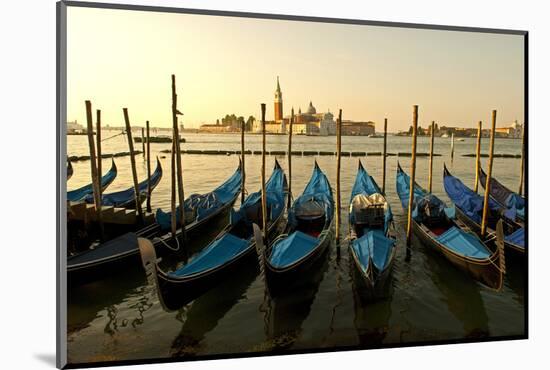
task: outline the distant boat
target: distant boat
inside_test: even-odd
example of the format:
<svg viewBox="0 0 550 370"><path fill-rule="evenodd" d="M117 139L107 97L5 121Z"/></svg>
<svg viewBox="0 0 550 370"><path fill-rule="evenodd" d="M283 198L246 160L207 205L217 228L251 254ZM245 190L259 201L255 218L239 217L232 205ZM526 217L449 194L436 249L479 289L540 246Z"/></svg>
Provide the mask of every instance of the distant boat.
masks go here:
<svg viewBox="0 0 550 370"><path fill-rule="evenodd" d="M462 138L458 138L457 141L462 142L466 140Z"/></svg>
<svg viewBox="0 0 550 370"><path fill-rule="evenodd" d="M366 137L371 138L382 138L385 136L381 135L375 134L371 134Z"/></svg>
<svg viewBox="0 0 550 370"><path fill-rule="evenodd" d="M168 135L161 135L154 137L150 137L149 140L152 143L171 143L172 141L172 136ZM142 138L138 136L137 136L135 137L134 138L134 142L138 143L142 143ZM185 138L181 137L180 138L180 142L184 143L186 142ZM144 142L147 142L147 138L144 138Z"/></svg>
<svg viewBox="0 0 550 370"><path fill-rule="evenodd" d="M450 136L448 134L444 134L440 137L444 138L448 138Z"/></svg>

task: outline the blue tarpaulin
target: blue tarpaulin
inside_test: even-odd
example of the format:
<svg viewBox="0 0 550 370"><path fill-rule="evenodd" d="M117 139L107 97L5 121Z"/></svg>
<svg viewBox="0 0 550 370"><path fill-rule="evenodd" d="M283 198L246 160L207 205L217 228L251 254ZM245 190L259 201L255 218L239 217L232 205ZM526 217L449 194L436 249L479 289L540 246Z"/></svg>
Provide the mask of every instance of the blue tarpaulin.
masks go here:
<svg viewBox="0 0 550 370"><path fill-rule="evenodd" d="M194 257L189 263L171 274L179 277L191 275L197 273L204 272L227 263L243 253L247 252L252 245L252 229L250 226L247 237L242 238L231 233L231 230L211 243ZM266 184L266 191L267 205L273 217L278 217L284 209L285 205L285 192L287 188L286 176L276 161L276 165L270 178ZM240 221L244 219L246 224L250 223L246 218L247 210L257 206L261 201L261 192L257 192L249 195L236 213L232 209L231 220L231 225L234 226Z"/></svg>
<svg viewBox="0 0 550 370"><path fill-rule="evenodd" d="M302 206L313 201L322 206L325 218L325 225L329 225L333 217L334 205L331 186L325 175L315 162L315 167L309 182L301 196L296 199L289 213L289 222L291 226L297 226L298 222L296 215L296 211ZM275 242L272 248L272 252L269 258L269 262L275 267L280 268L291 265L312 252L317 246L319 242L319 238L294 230L287 237Z"/></svg>
<svg viewBox="0 0 550 370"><path fill-rule="evenodd" d="M452 202L464 213L470 218L477 223L481 223L484 201L483 197L466 186L457 178L451 175L444 175L444 186L447 193ZM489 209L497 213L502 209L495 201L489 198ZM507 213L506 216L511 219L515 218L515 214Z"/></svg>
<svg viewBox="0 0 550 370"><path fill-rule="evenodd" d="M203 219L225 205L236 197L241 190L242 174L240 165L231 177L216 189L209 193L200 195L198 194L193 194L184 201L184 209L187 211L196 210L195 220L199 220ZM156 222L160 225L163 230L168 230L171 226L171 212L165 212L161 209L157 209L156 215ZM180 221L179 205L176 212L176 224L179 225Z"/></svg>
<svg viewBox="0 0 550 370"><path fill-rule="evenodd" d="M377 229L375 230L371 230L365 233L361 238L355 239L352 243L352 248L360 263L363 270L367 270L370 258L378 271L382 271L388 267L390 260L389 258L395 243L394 240L386 237L382 230Z"/></svg>
<svg viewBox="0 0 550 370"><path fill-rule="evenodd" d="M486 259L492 254L487 248L475 235L466 232L454 226L435 238L443 245L461 255L478 259Z"/></svg>
<svg viewBox="0 0 550 370"><path fill-rule="evenodd" d="M509 235L505 236L505 241L506 241L517 246L524 248L525 244L524 239L525 235L524 228L520 228L516 230L516 231Z"/></svg>

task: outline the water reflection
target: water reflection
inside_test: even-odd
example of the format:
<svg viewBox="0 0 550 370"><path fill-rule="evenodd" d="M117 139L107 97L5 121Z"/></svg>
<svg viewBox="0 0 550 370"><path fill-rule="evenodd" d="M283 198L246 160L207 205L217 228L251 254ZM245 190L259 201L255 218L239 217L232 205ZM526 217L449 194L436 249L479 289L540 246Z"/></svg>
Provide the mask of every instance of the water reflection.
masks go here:
<svg viewBox="0 0 550 370"><path fill-rule="evenodd" d="M329 264L328 257L330 246L323 253L317 261L313 264L309 270L309 275L302 274L301 279L287 286L286 290L274 297L267 297L267 306L265 312L266 335L270 344L272 350L278 351L290 348L300 336L303 322L309 315L312 304L316 296L320 283L328 269Z"/></svg>
<svg viewBox="0 0 550 370"><path fill-rule="evenodd" d="M199 352L201 343L207 333L214 329L218 323L237 303L245 298L245 294L247 290L258 275L258 267L247 266L251 268L243 268L240 273L225 281L214 289L212 289L188 305L181 308L176 316L177 321L184 322L181 331L172 343L170 351L170 356L176 357L185 356L191 356L195 355Z"/></svg>
<svg viewBox="0 0 550 370"><path fill-rule="evenodd" d="M431 272L429 275L435 286L442 294L441 299L446 305L448 309L463 325L464 333L464 338L481 338L489 336L488 316L480 293L481 285L464 273L453 266L445 259L441 256L435 253L432 253L422 266Z"/></svg>

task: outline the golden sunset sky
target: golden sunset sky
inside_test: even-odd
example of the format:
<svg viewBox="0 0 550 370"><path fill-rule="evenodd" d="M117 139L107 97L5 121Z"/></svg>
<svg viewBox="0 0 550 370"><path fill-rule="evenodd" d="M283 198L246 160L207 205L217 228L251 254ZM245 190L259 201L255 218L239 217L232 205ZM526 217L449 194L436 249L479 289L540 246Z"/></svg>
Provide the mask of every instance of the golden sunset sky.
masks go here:
<svg viewBox="0 0 550 370"><path fill-rule="evenodd" d="M343 110L343 119L382 121L387 116L390 131L406 130L411 123L412 105L418 104L420 124L424 126L433 120L441 125L474 127L480 119L487 128L492 108L498 110L498 127L524 118L524 36L374 26L352 25L152 12L68 7L67 33L68 119L85 123L85 100L91 100L93 109L101 109L104 124L123 126L122 107L128 107L132 125L142 126L148 119L154 127L171 127L171 73L177 74L178 107L184 114L181 122L188 128L211 122L227 114L259 117L260 103L267 103L267 119L273 119L273 102L276 78L280 75L285 117L292 108L306 110L311 99L318 112Z"/></svg>

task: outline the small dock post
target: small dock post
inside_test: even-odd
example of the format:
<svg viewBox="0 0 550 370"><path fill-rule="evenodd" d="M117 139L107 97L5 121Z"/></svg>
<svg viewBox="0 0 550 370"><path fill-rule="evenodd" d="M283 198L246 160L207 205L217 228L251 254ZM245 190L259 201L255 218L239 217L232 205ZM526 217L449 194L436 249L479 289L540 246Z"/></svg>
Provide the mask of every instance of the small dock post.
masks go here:
<svg viewBox="0 0 550 370"><path fill-rule="evenodd" d="M266 125L265 120L266 104L262 102L261 106L262 138L262 155L261 178L261 187L262 191L261 195L262 207L262 227L264 242L265 244L267 241L267 209L266 186L266 166L265 162L266 150Z"/></svg>
<svg viewBox="0 0 550 370"><path fill-rule="evenodd" d="M388 119L386 117L384 120L384 128L383 149L383 171L382 188L382 192L385 197L386 174L386 170L387 150L387 123Z"/></svg>
<svg viewBox="0 0 550 370"><path fill-rule="evenodd" d="M335 237L337 246L340 240L340 227L341 219L340 221L341 205L340 193L341 191L340 187L341 157L341 137L342 115L342 109L339 109L339 115L337 121L336 136L337 134L337 161L336 184L336 233Z"/></svg>
<svg viewBox="0 0 550 370"><path fill-rule="evenodd" d="M132 175L134 188L135 204L139 218L143 223L144 219L143 214L141 206L139 190L136 166L134 154L134 149L130 122L127 108L123 108L123 113L124 117L127 136L129 148L131 165Z"/></svg>
<svg viewBox="0 0 550 370"><path fill-rule="evenodd" d="M146 210L149 214L151 211L151 176L151 168L150 145L150 128L149 121L146 121L146 138L147 142L146 146L147 176L147 194L148 194L146 202Z"/></svg>
<svg viewBox="0 0 550 370"><path fill-rule="evenodd" d="M244 119L241 123L241 174L242 178L241 183L241 205L244 203L245 199L245 180L246 182L245 175L245 124Z"/></svg>
<svg viewBox="0 0 550 370"><path fill-rule="evenodd" d="M287 208L291 208L292 181L292 136L293 132L294 114L294 110L292 106L291 112L291 116L289 126L288 152L288 201Z"/></svg>
<svg viewBox="0 0 550 370"><path fill-rule="evenodd" d="M434 143L434 139L435 131L434 133L435 125L435 121L432 121L431 126L430 133L431 131L430 147L429 168L428 188L430 193L432 192L432 187L433 167L433 159Z"/></svg>
<svg viewBox="0 0 550 370"><path fill-rule="evenodd" d="M522 129L522 142L521 163L520 172L519 189L518 194L523 197L523 187L525 159L525 124L524 122Z"/></svg>
<svg viewBox="0 0 550 370"><path fill-rule="evenodd" d="M485 237L487 225L487 221L489 209L489 204L490 184L492 173L493 160L494 150L494 144L496 124L496 119L497 111L493 109L492 114L492 121L490 141L489 154L489 162L487 175L484 194L484 200L482 217L481 228L480 233L482 238Z"/></svg>
<svg viewBox="0 0 550 370"><path fill-rule="evenodd" d="M101 212L101 192L100 175L98 175L97 164L94 141L93 133L92 110L91 103L88 99L85 102L86 109L87 127L87 133L90 155L90 162L92 182L94 205L96 212L98 223L100 227L100 237L102 241L104 239Z"/></svg>
<svg viewBox="0 0 550 370"><path fill-rule="evenodd" d="M406 242L408 248L411 244L412 239L413 223L412 216L414 196L414 190L416 170L416 156L417 136L418 114L418 105L413 105L413 127L412 140L411 169L409 194L408 209L407 232L407 238ZM410 247L407 249L407 254L409 254Z"/></svg>
<svg viewBox="0 0 550 370"><path fill-rule="evenodd" d="M474 192L478 194L479 177L480 165L481 147L482 125L482 121L479 121L478 124L477 142L476 147L476 164L475 168L476 170L475 177Z"/></svg>
<svg viewBox="0 0 550 370"><path fill-rule="evenodd" d="M173 136L176 159L176 171L178 186L179 213L180 219L180 224L182 235L182 240L184 247L187 242L187 236L185 228L186 227L185 223L184 196L184 188L182 170L182 163L180 142L179 129L176 115L181 114L177 109L177 100L175 76L173 73L171 77L172 83L172 102Z"/></svg>

